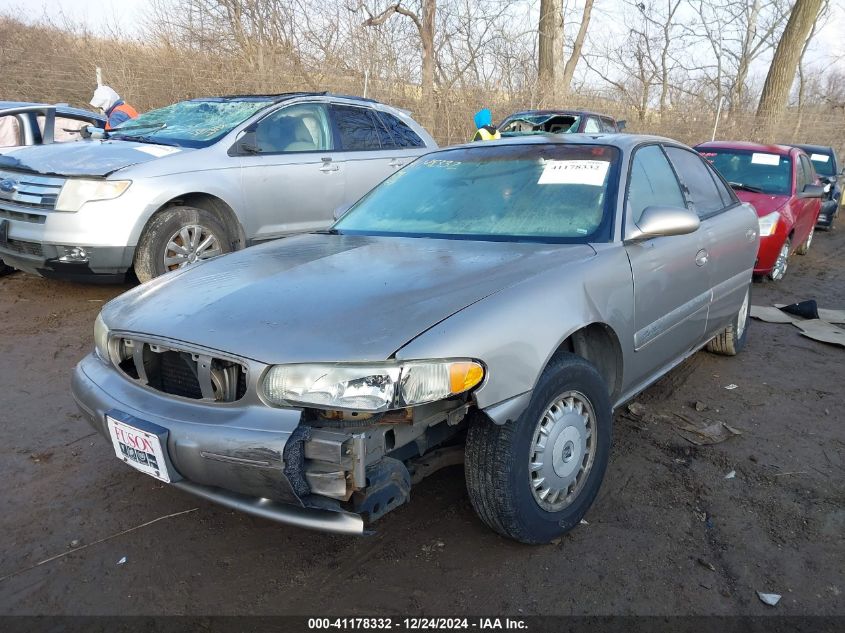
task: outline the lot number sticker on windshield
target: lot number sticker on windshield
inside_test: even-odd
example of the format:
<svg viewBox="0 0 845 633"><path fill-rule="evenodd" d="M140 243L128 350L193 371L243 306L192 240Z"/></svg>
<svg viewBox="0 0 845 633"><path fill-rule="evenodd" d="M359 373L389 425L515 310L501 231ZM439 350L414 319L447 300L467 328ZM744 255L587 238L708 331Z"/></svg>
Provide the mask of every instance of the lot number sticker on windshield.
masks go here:
<svg viewBox="0 0 845 633"><path fill-rule="evenodd" d="M811 153L811 160L817 162L821 162L825 163L829 162L829 156L827 155L813 153L812 155Z"/></svg>
<svg viewBox="0 0 845 633"><path fill-rule="evenodd" d="M593 186L603 186L610 162L595 160L548 160L545 166L537 184L577 184Z"/></svg>
<svg viewBox="0 0 845 633"><path fill-rule="evenodd" d="M776 166L780 164L780 156L775 154L761 153L756 153L756 152L752 154L751 164L771 165Z"/></svg>

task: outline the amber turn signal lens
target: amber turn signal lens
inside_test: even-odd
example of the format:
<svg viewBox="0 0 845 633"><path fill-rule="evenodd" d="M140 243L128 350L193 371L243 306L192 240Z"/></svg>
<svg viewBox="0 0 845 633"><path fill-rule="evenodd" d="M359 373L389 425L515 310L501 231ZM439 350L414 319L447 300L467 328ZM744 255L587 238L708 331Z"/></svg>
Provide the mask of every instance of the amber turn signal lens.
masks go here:
<svg viewBox="0 0 845 633"><path fill-rule="evenodd" d="M451 392L454 394L462 393L476 386L482 381L484 374L484 370L479 364L472 362L457 362L450 365L450 382Z"/></svg>

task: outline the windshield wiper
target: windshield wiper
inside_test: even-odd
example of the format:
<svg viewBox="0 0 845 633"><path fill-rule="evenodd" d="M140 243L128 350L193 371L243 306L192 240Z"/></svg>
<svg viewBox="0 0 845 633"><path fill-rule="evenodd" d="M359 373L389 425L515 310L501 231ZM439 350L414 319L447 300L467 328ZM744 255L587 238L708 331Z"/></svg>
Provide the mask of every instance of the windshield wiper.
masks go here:
<svg viewBox="0 0 845 633"><path fill-rule="evenodd" d="M154 144L175 147L180 147L178 144L166 142L152 137L147 135L143 135L139 136L128 136L120 138L114 140L123 140L143 143L148 144Z"/></svg>
<svg viewBox="0 0 845 633"><path fill-rule="evenodd" d="M729 185L733 188L755 193L763 193L763 190L761 188L736 182L729 182Z"/></svg>
<svg viewBox="0 0 845 633"><path fill-rule="evenodd" d="M167 127L167 122L150 122L152 123L121 127L117 128L113 130L112 134L123 134L124 132L138 130L144 130L151 129L151 131L157 131ZM111 132L108 136L112 136Z"/></svg>

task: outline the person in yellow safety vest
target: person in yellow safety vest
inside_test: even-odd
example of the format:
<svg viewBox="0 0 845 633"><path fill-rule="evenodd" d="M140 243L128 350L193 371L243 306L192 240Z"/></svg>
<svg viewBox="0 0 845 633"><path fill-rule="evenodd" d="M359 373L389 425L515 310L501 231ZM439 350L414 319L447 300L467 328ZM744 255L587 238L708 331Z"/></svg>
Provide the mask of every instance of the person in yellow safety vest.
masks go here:
<svg viewBox="0 0 845 633"><path fill-rule="evenodd" d="M492 123L492 115L490 110L485 108L481 110L474 115L474 120L477 130L472 140L475 141L484 140L482 141L496 140L500 139L501 135L499 131Z"/></svg>

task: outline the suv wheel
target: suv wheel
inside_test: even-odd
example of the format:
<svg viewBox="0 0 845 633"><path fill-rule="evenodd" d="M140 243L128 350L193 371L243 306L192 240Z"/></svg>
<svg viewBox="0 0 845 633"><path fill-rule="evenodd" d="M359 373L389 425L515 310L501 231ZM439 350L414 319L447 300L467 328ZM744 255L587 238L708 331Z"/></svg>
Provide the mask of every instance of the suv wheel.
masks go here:
<svg viewBox="0 0 845 633"><path fill-rule="evenodd" d="M2 261L4 260L0 260L0 276L3 276L11 273L15 271L16 269L7 265Z"/></svg>
<svg viewBox="0 0 845 633"><path fill-rule="evenodd" d="M732 323L707 343L707 350L713 353L730 356L736 355L745 347L750 321L750 308L751 284L749 284L742 304Z"/></svg>
<svg viewBox="0 0 845 633"><path fill-rule="evenodd" d="M595 367L579 356L566 353L557 356L544 371L533 393L528 407L517 420L499 426L478 415L469 428L466 444L465 474L470 500L477 514L490 528L507 537L525 543L546 543L577 526L595 498L606 470L611 442L612 411L607 385Z"/></svg>
<svg viewBox="0 0 845 633"><path fill-rule="evenodd" d="M157 213L149 222L139 242L135 256L134 269L139 280L145 282L164 273L191 265L199 261L232 251L231 239L224 225L215 214L204 209L186 206L173 206Z"/></svg>

